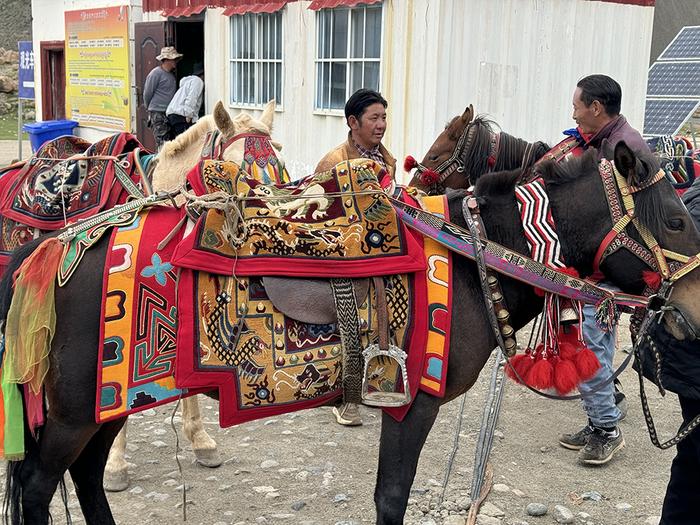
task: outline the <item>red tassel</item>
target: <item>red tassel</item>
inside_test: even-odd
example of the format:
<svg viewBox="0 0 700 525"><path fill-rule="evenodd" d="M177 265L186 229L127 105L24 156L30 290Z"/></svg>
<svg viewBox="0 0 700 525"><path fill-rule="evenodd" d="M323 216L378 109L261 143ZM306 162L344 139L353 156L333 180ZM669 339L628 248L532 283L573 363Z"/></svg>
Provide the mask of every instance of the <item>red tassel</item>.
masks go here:
<svg viewBox="0 0 700 525"><path fill-rule="evenodd" d="M404 164L404 171L409 172L413 169L417 167L417 162L414 157L413 157L409 155L405 157Z"/></svg>
<svg viewBox="0 0 700 525"><path fill-rule="evenodd" d="M506 374L517 383L522 384L522 381L534 363L534 359L530 355L524 354L518 354L509 359L511 366L506 366Z"/></svg>
<svg viewBox="0 0 700 525"><path fill-rule="evenodd" d="M579 377L576 367L572 361L559 358L554 368L554 386L557 392L561 395L566 394L574 390L579 385Z"/></svg>
<svg viewBox="0 0 700 525"><path fill-rule="evenodd" d="M552 387L554 383L554 371L552 363L549 359L537 359L528 372L525 380L527 384L535 388L542 389L548 389Z"/></svg>
<svg viewBox="0 0 700 525"><path fill-rule="evenodd" d="M439 173L438 173L431 169L428 169L421 173L420 178L422 185L429 186L435 184L439 181L440 177Z"/></svg>
<svg viewBox="0 0 700 525"><path fill-rule="evenodd" d="M601 366L596 356L590 348L584 346L578 353L575 362L579 377L581 382L587 381L593 377L600 368Z"/></svg>
<svg viewBox="0 0 700 525"><path fill-rule="evenodd" d="M571 343L560 339L559 346L559 356L561 360L570 361L574 361L577 355L577 351L576 347Z"/></svg>
<svg viewBox="0 0 700 525"><path fill-rule="evenodd" d="M661 284L662 279L660 273L651 271L645 269L642 274L643 280L653 291L657 291Z"/></svg>

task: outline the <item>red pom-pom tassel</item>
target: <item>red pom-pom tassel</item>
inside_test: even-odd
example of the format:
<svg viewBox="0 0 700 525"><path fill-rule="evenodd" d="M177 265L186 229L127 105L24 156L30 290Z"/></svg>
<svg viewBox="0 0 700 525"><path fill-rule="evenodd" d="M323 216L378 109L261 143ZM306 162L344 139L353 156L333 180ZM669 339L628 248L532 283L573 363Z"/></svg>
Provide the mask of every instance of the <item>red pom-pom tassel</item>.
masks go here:
<svg viewBox="0 0 700 525"><path fill-rule="evenodd" d="M525 378L526 383L534 388L543 389L548 389L552 387L554 383L554 369L550 359L538 359L529 370Z"/></svg>
<svg viewBox="0 0 700 525"><path fill-rule="evenodd" d="M517 383L521 384L530 369L534 365L534 360L530 355L522 354L518 354L509 359L510 366L506 366L506 375Z"/></svg>
<svg viewBox="0 0 700 525"><path fill-rule="evenodd" d="M430 169L428 169L421 173L420 178L422 185L429 186L437 183L440 178L440 174Z"/></svg>
<svg viewBox="0 0 700 525"><path fill-rule="evenodd" d="M416 168L418 163L417 162L414 157L413 157L409 155L405 157L404 164L404 170L409 173L412 169Z"/></svg>
<svg viewBox="0 0 700 525"><path fill-rule="evenodd" d="M593 377L600 368L601 366L596 356L590 348L584 346L577 354L575 362L579 377L581 382L587 381Z"/></svg>
<svg viewBox="0 0 700 525"><path fill-rule="evenodd" d="M579 383L579 377L576 367L572 361L559 358L554 367L554 387L561 396L575 390Z"/></svg>
<svg viewBox="0 0 700 525"><path fill-rule="evenodd" d="M642 274L643 279L646 284L654 291L658 290L661 284L662 279L660 273L651 271L645 269Z"/></svg>

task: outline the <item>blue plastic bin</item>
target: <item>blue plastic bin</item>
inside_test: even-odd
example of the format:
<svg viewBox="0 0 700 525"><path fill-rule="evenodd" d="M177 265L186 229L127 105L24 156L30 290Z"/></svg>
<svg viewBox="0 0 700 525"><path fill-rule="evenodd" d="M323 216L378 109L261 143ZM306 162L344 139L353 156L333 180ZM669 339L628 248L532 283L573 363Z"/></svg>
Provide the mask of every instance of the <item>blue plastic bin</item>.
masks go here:
<svg viewBox="0 0 700 525"><path fill-rule="evenodd" d="M50 120L48 121L37 122L23 125L23 130L28 133L33 153L36 152L44 143L48 141L64 135L71 135L78 122L71 120Z"/></svg>

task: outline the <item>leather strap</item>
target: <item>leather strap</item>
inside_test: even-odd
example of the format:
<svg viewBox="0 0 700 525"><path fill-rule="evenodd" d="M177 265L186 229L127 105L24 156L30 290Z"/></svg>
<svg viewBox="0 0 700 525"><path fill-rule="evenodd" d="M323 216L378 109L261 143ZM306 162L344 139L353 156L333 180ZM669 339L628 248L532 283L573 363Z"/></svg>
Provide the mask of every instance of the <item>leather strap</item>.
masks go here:
<svg viewBox="0 0 700 525"><path fill-rule="evenodd" d="M384 351L388 350L389 344L389 318L384 279L380 276L375 276L373 279L376 297L377 324L379 343L379 348Z"/></svg>

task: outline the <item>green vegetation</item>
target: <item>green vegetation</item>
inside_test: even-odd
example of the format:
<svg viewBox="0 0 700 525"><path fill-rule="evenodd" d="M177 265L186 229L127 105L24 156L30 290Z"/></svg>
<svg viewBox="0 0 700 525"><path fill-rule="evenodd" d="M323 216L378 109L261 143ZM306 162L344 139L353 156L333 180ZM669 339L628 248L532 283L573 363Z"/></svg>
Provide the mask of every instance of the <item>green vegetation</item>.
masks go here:
<svg viewBox="0 0 700 525"><path fill-rule="evenodd" d="M16 113L14 114L8 114L0 116L0 140L17 139L18 128L17 115ZM26 132L22 134L24 139L28 141L28 136Z"/></svg>

